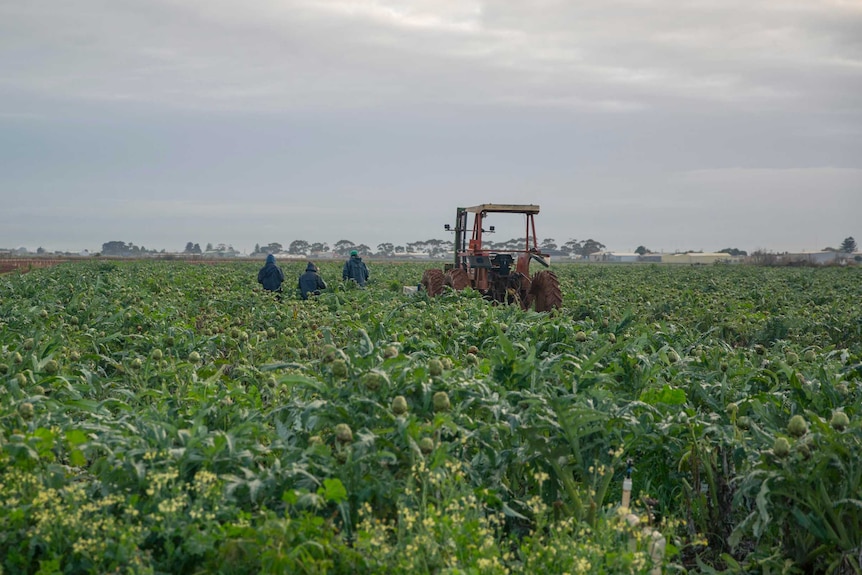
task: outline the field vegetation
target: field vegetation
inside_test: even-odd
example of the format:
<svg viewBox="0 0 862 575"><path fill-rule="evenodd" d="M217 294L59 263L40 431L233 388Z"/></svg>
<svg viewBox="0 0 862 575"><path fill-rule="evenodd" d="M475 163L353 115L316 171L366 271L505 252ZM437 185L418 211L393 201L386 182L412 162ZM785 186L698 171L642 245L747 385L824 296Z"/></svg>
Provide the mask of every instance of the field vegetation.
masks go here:
<svg viewBox="0 0 862 575"><path fill-rule="evenodd" d="M196 265L177 262L89 262L0 276L0 564L3 573L656 573L862 573L862 268L789 269L725 266L694 267L555 265L564 296L563 310L549 315L489 304L471 289L434 298L402 295L402 285L416 285L426 264L373 264L368 289L339 285L340 262L320 264L332 290L305 302L290 291L280 302L258 288L255 263ZM623 480L629 474L633 484L631 510L620 509ZM283 265L291 288L305 264Z"/></svg>

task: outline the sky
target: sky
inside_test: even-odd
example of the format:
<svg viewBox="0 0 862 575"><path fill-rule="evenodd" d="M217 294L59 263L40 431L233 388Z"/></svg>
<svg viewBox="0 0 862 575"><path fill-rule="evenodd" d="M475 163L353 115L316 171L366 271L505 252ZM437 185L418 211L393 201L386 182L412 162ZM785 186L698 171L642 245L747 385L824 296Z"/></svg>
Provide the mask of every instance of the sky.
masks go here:
<svg viewBox="0 0 862 575"><path fill-rule="evenodd" d="M819 250L853 236L862 242L862 0L496 0L65 0L0 0L0 247L96 252L107 241L122 241L151 249L181 251L188 242L230 244L243 253L269 243L350 241L371 246L449 238L442 225L454 222L455 207L491 203L540 204L536 225L540 239L597 240L613 250L629 252L642 245L655 251L740 249L778 251ZM522 229L521 216L496 216L497 230Z"/></svg>

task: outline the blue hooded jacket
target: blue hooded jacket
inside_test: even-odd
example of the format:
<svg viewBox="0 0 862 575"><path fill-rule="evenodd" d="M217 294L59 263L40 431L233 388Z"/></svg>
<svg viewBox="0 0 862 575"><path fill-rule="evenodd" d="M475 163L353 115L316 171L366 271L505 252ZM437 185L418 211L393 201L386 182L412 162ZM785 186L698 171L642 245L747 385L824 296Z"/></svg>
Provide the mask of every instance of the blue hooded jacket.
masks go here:
<svg viewBox="0 0 862 575"><path fill-rule="evenodd" d="M298 284L302 299L304 300L308 298L309 293L318 294L320 290L326 289L326 284L318 273L318 269L314 263L310 262L307 265L306 271L299 277Z"/></svg>
<svg viewBox="0 0 862 575"><path fill-rule="evenodd" d="M281 285L284 280L284 275L282 271L276 264L274 255L269 254L266 259L265 266L259 270L257 281L263 285L263 288L269 291L281 291Z"/></svg>
<svg viewBox="0 0 862 575"><path fill-rule="evenodd" d="M344 281L351 279L361 286L364 286L369 278L369 272L367 266L355 252L351 252L351 256L344 264L342 272L342 278Z"/></svg>

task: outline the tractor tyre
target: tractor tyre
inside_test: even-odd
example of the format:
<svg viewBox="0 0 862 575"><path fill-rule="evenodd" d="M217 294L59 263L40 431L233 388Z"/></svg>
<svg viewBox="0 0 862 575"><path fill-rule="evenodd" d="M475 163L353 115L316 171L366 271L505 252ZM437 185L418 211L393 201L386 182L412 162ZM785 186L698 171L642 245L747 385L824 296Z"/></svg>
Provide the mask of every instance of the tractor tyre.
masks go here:
<svg viewBox="0 0 862 575"><path fill-rule="evenodd" d="M562 297L557 276L551 270L544 270L537 273L533 276L530 289L531 303L535 303L535 310L538 312L544 312L551 311L562 307Z"/></svg>
<svg viewBox="0 0 862 575"><path fill-rule="evenodd" d="M451 287L456 291L460 291L471 285L466 271L462 268L454 268L446 271L444 281L445 285Z"/></svg>
<svg viewBox="0 0 862 575"><path fill-rule="evenodd" d="M520 286L518 292L518 297L521 308L525 310L530 309L533 299L531 292L532 281L529 276L520 273Z"/></svg>
<svg viewBox="0 0 862 575"><path fill-rule="evenodd" d="M427 294L432 297L439 295L443 292L444 284L444 274L442 270L438 269L428 269L423 274L421 281L421 283Z"/></svg>

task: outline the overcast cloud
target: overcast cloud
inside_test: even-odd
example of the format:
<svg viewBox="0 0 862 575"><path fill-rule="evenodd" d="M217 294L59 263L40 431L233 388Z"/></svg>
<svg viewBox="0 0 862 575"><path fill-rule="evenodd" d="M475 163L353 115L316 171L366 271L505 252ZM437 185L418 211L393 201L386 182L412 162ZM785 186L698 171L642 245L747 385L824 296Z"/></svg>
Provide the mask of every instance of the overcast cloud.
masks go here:
<svg viewBox="0 0 862 575"><path fill-rule="evenodd" d="M371 246L447 237L441 227L453 219L455 207L489 202L541 204L538 234L558 240L594 238L617 250L747 249L816 250L862 234L862 5L861 0L656 0L408 1L247 0L0 0L0 246L97 251L105 241L120 240L159 249L181 250L186 242L231 244L242 252L270 242L349 240Z"/></svg>

